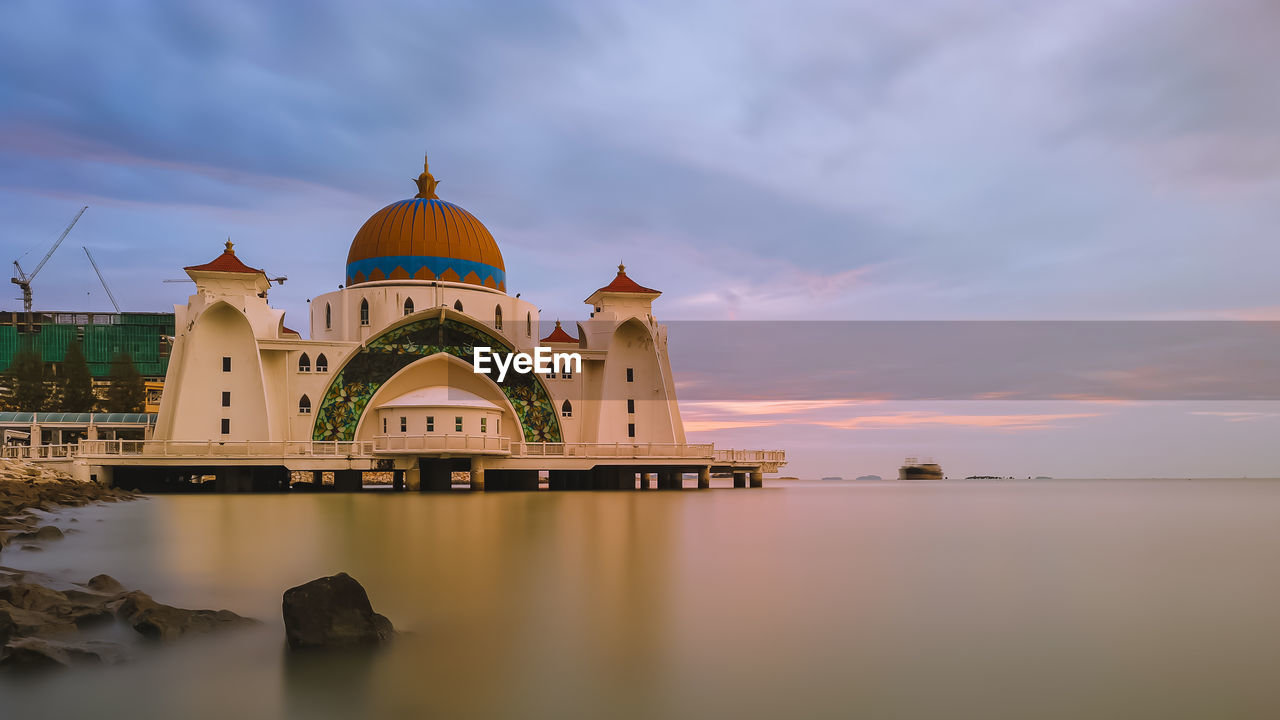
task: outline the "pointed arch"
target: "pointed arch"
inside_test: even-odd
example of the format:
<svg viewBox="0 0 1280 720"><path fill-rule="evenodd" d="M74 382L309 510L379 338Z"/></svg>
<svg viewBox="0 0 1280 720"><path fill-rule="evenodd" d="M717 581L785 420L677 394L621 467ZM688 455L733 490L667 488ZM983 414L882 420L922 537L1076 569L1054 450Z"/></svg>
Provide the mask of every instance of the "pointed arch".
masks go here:
<svg viewBox="0 0 1280 720"><path fill-rule="evenodd" d="M325 308L325 326L326 330L332 329L332 316L331 305L328 303L326 303Z"/></svg>
<svg viewBox="0 0 1280 720"><path fill-rule="evenodd" d="M312 408L311 400L307 394L303 394L299 401L298 412L301 414L311 414Z"/></svg>
<svg viewBox="0 0 1280 720"><path fill-rule="evenodd" d="M307 353L303 351L298 360L298 372L306 373L311 371L311 362Z"/></svg>
<svg viewBox="0 0 1280 720"><path fill-rule="evenodd" d="M494 323L494 328L498 330L502 330L502 323L503 317L502 310L500 305L495 306Z"/></svg>
<svg viewBox="0 0 1280 720"><path fill-rule="evenodd" d="M369 304L367 299L362 299L360 306L360 322L361 326L368 326L370 323L370 313Z"/></svg>
<svg viewBox="0 0 1280 720"><path fill-rule="evenodd" d="M375 335L352 354L343 359L317 408L312 433L313 440L352 440L372 396L398 371L419 359L438 353L446 353L466 363L472 363L474 346L487 346L503 352L513 352L512 344L486 326L465 317L424 317L416 315L393 324L390 328ZM562 442L563 436L555 406L541 378L535 374L510 373L499 382L497 368L492 366L486 375L499 387L514 408L525 442Z"/></svg>
<svg viewBox="0 0 1280 720"><path fill-rule="evenodd" d="M328 373L328 362L325 354L321 353L317 357L315 361L315 371L318 373Z"/></svg>
<svg viewBox="0 0 1280 720"><path fill-rule="evenodd" d="M526 335L532 338L532 327L531 312L526 312Z"/></svg>
<svg viewBox="0 0 1280 720"><path fill-rule="evenodd" d="M460 300L456 300L453 307L456 311L460 312L464 312L462 304Z"/></svg>
<svg viewBox="0 0 1280 720"><path fill-rule="evenodd" d="M407 316L414 312L414 303L412 298L406 298L403 307L403 314Z"/></svg>
<svg viewBox="0 0 1280 720"><path fill-rule="evenodd" d="M567 398L562 404L561 409L561 416L565 418L571 418L573 411L571 403Z"/></svg>

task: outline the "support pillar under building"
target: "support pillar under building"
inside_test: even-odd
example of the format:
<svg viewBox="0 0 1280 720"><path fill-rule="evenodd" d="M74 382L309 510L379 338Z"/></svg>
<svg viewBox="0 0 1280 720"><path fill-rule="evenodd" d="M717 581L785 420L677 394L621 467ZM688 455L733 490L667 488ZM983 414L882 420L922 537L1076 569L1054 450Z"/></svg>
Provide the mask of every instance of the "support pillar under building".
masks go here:
<svg viewBox="0 0 1280 720"><path fill-rule="evenodd" d="M485 491L485 474L484 461L483 457L477 456L470 459L470 489L473 491Z"/></svg>
<svg viewBox="0 0 1280 720"><path fill-rule="evenodd" d="M754 471L750 473L750 487L755 488L759 488L763 487L763 475L761 471Z"/></svg>
<svg viewBox="0 0 1280 720"><path fill-rule="evenodd" d="M710 480L711 474L710 467L705 466L698 469L698 489L706 489L710 488Z"/></svg>
<svg viewBox="0 0 1280 720"><path fill-rule="evenodd" d="M336 470L334 473L334 490L341 492L353 492L361 490L363 485L363 481L362 472L358 470Z"/></svg>
<svg viewBox="0 0 1280 720"><path fill-rule="evenodd" d="M647 490L651 489L651 484L653 476L653 473L643 472L640 475L640 490Z"/></svg>

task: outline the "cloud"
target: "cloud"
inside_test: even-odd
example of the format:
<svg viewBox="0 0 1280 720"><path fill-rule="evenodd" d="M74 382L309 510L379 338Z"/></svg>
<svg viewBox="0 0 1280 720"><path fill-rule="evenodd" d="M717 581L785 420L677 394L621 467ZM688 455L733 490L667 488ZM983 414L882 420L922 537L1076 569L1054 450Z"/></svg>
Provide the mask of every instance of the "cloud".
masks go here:
<svg viewBox="0 0 1280 720"><path fill-rule="evenodd" d="M1220 417L1228 422L1250 422L1275 418L1280 417L1280 413L1272 412L1246 411L1192 411L1188 414L1200 416Z"/></svg>
<svg viewBox="0 0 1280 720"><path fill-rule="evenodd" d="M875 430L939 426L1014 430L1041 430L1055 428L1060 421L1067 420L1100 417L1099 413L1025 414L985 415L981 414L949 414L915 411L872 416L859 416L833 421L820 421L815 424L847 430Z"/></svg>

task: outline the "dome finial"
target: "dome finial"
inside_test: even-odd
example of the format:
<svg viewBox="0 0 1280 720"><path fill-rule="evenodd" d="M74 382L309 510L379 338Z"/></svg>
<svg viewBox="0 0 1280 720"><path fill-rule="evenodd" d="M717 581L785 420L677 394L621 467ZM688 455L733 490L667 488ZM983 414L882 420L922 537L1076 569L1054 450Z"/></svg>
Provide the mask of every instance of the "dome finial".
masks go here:
<svg viewBox="0 0 1280 720"><path fill-rule="evenodd" d="M225 246L225 251L234 254L233 246L234 247L232 242L228 236Z"/></svg>
<svg viewBox="0 0 1280 720"><path fill-rule="evenodd" d="M625 265L620 261L619 265L617 266L618 268L618 273L621 275L625 275Z"/></svg>
<svg viewBox="0 0 1280 720"><path fill-rule="evenodd" d="M424 169L421 175L414 181L417 185L418 189L417 198L432 199L438 199L436 192L436 188L439 183L429 171L428 158L424 152Z"/></svg>

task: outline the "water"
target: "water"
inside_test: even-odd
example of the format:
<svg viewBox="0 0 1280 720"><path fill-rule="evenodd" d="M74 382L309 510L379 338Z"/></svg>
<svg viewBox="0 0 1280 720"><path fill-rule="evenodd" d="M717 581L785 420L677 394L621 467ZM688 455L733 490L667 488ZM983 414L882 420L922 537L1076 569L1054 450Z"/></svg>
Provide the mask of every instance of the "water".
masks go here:
<svg viewBox="0 0 1280 720"><path fill-rule="evenodd" d="M255 718L397 717L824 718L1275 718L1280 706L1280 480L1064 481L792 484L759 490L557 493L172 496L59 512L55 524L79 531L39 552L6 549L2 563L80 581L103 571L172 605L229 609L265 620L264 626L145 650L130 664L29 678L0 677L0 702L6 717ZM343 570L364 583L374 604L406 633L381 652L293 659L284 650L279 598L284 588Z"/></svg>

